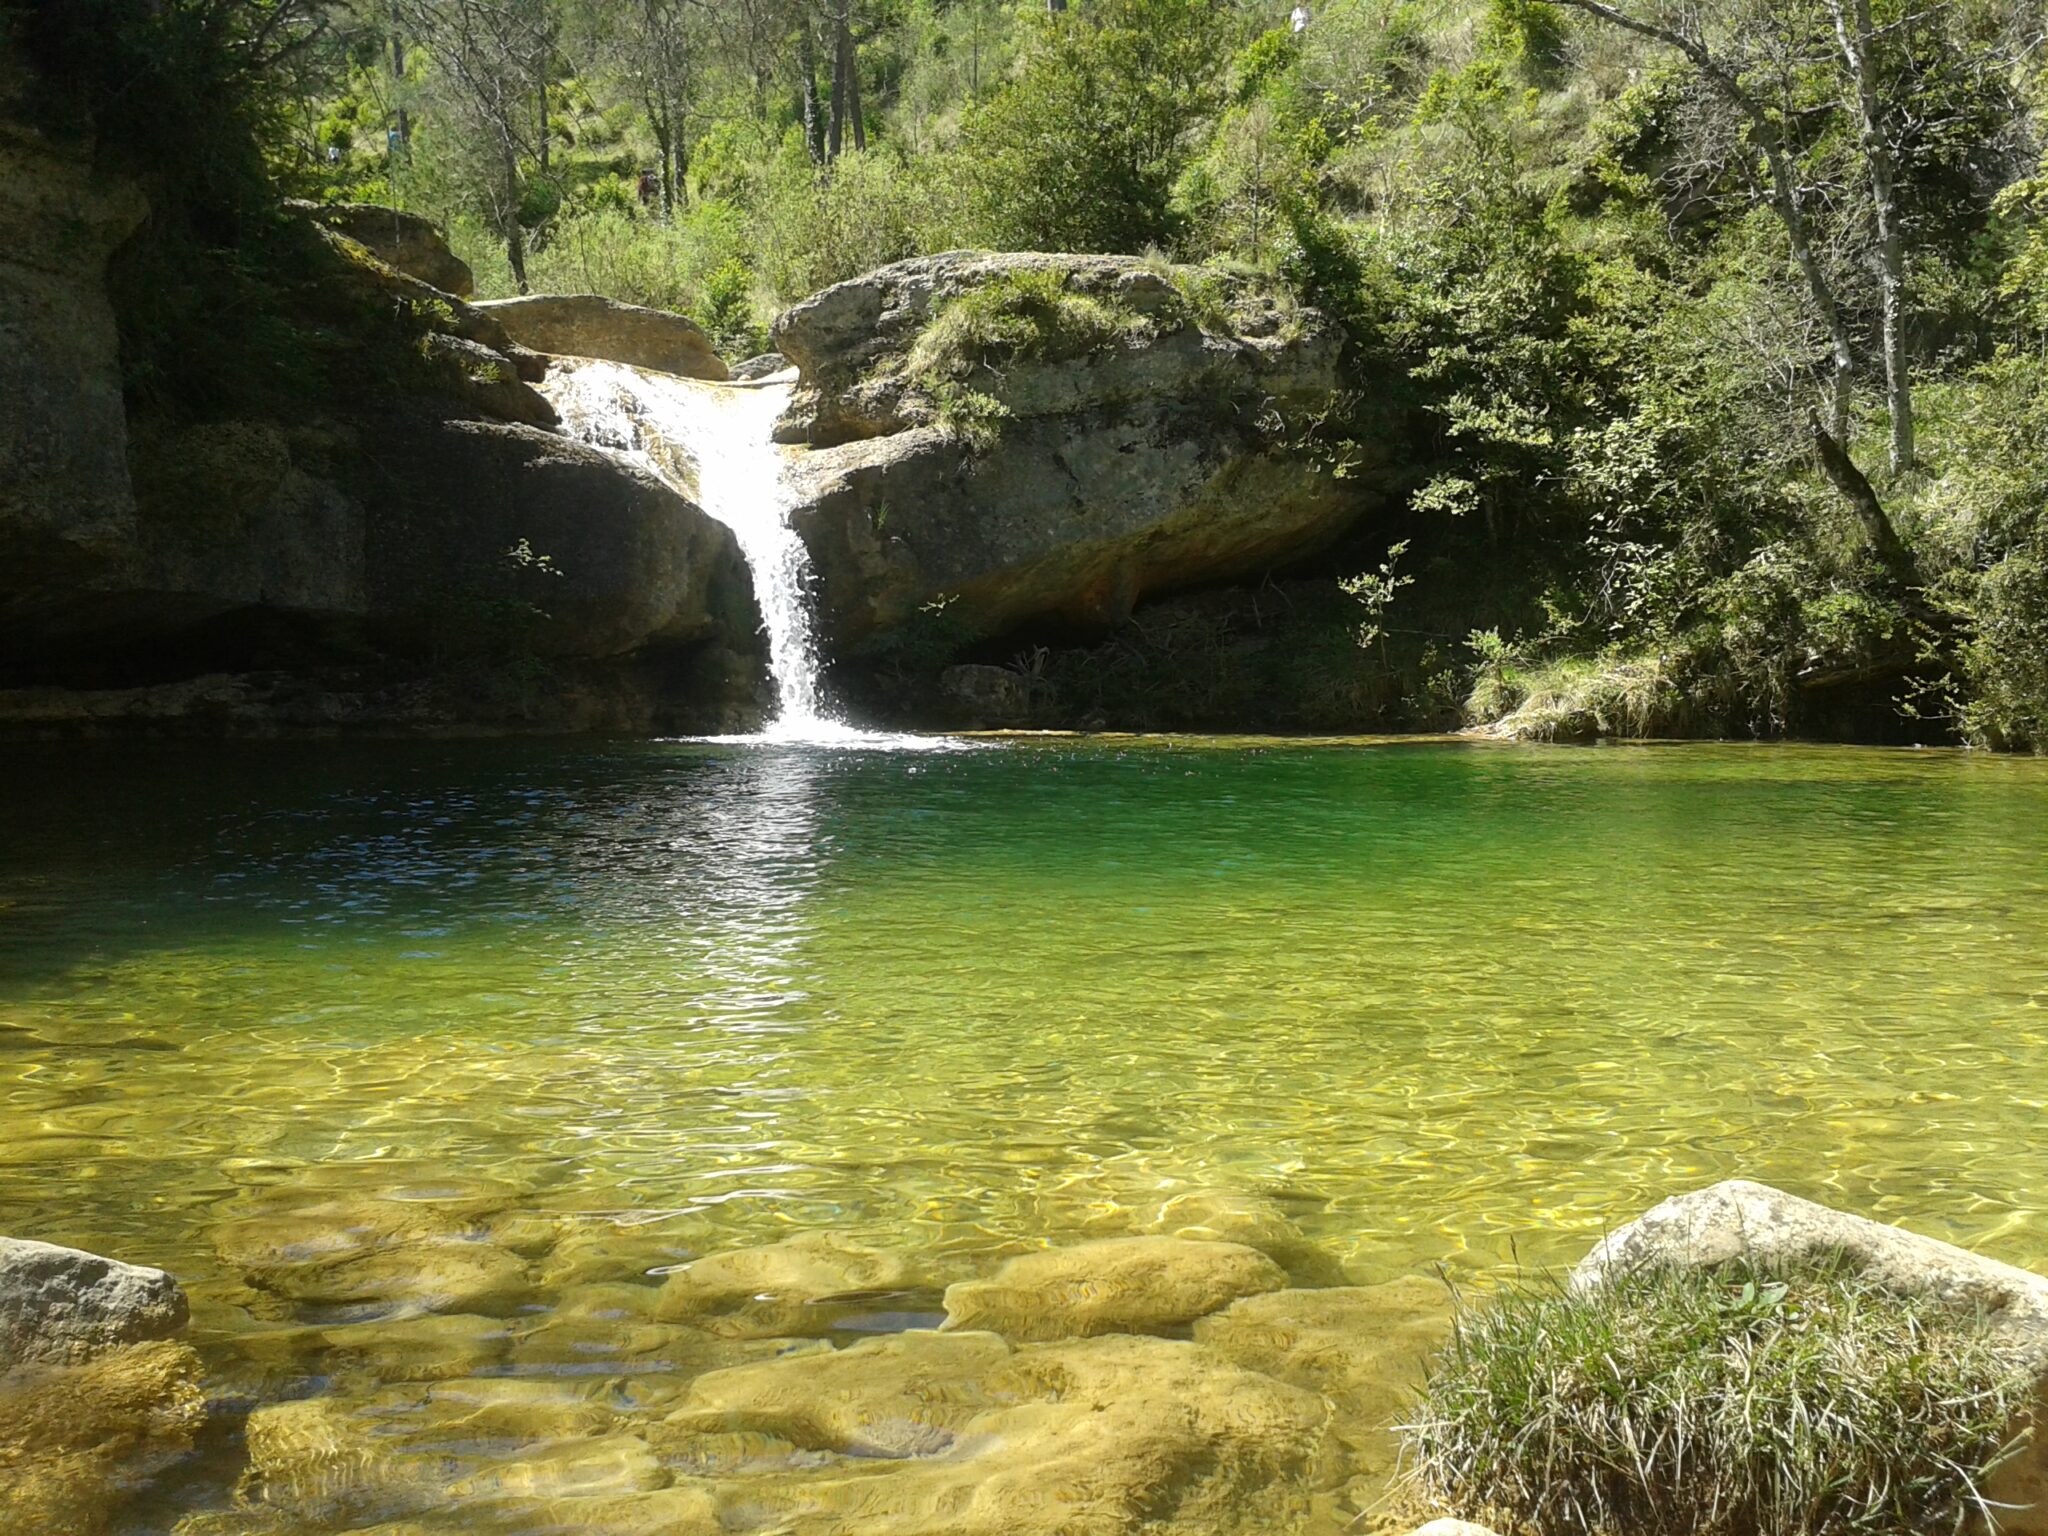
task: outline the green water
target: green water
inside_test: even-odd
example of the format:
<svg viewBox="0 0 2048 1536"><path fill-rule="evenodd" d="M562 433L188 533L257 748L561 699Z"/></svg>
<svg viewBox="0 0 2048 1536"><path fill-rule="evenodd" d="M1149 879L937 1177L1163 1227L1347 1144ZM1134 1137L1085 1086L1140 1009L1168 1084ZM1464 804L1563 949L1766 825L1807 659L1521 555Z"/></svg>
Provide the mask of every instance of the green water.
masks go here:
<svg viewBox="0 0 2048 1536"><path fill-rule="evenodd" d="M1138 1230L1175 1192L1224 1189L1266 1200L1356 1284L1417 1272L1571 1262L1600 1233L1663 1195L1740 1173L2033 1265L2048 1264L2048 764L1953 754L1701 746L1600 749L1097 741L907 754L682 745L14 752L0 772L0 1229L169 1266L194 1293L208 1365L245 1396L322 1390L317 1369L242 1371L234 1343L251 1296L214 1244L219 1223L307 1188L430 1201L443 1189L566 1222L630 1214L686 1257L823 1227L929 1256L948 1279L1029 1247ZM224 1498L228 1448L152 1517Z"/></svg>

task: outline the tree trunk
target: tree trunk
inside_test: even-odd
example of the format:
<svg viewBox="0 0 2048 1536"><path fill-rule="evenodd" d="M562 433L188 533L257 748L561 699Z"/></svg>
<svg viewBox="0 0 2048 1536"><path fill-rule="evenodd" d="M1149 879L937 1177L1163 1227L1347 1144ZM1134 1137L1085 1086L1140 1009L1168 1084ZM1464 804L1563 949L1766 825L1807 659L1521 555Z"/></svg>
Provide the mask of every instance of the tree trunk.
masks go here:
<svg viewBox="0 0 2048 1536"><path fill-rule="evenodd" d="M1902 591L1911 590L1917 578L1913 560L1867 477L1858 469L1840 441L1829 433L1816 415L1809 423L1812 440L1823 472L1855 512L1883 568Z"/></svg>
<svg viewBox="0 0 2048 1536"><path fill-rule="evenodd" d="M1872 70L1873 20L1868 0L1829 0L1837 35L1855 92L1854 107L1871 185L1877 235L1881 297L1881 335L1890 427L1889 456L1894 473L1912 469L1916 460L1914 412L1904 334L1908 301L1905 254L1892 155L1883 133L1882 114Z"/></svg>
<svg viewBox="0 0 2048 1536"><path fill-rule="evenodd" d="M405 86L405 51L403 39L397 28L397 19L395 14L392 19L392 32L390 40L390 65L393 73L395 90L401 100L396 112L396 126L401 146L409 147L410 127L408 111L403 103Z"/></svg>
<svg viewBox="0 0 2048 1536"><path fill-rule="evenodd" d="M662 203L662 215L665 220L673 217L675 191L672 118L664 88L646 101L650 128L656 140L658 156L658 173Z"/></svg>
<svg viewBox="0 0 2048 1536"><path fill-rule="evenodd" d="M1877 496L1847 451L1850 408L1856 365L1852 338L1812 245L1801 188L1777 122L1702 39L1628 13L1605 0L1556 0L1677 50L1695 64L1705 82L1748 122L1754 140L1766 159L1770 178L1770 203L1779 217L1819 319L1828 335L1832 365L1825 427L1816 418L1813 433L1824 471L1866 527L1880 559L1903 578L1911 575L1911 559ZM1867 0L1852 1L1868 16ZM1907 401L1907 427L1910 443L1910 405Z"/></svg>
<svg viewBox="0 0 2048 1536"><path fill-rule="evenodd" d="M817 65L815 45L810 20L806 16L799 35L799 57L801 104L806 146L814 162L822 162L825 157L825 127L817 83Z"/></svg>
<svg viewBox="0 0 2048 1536"><path fill-rule="evenodd" d="M548 176L550 165L550 123L547 82L544 77L538 83L538 135L537 156L539 172L544 177Z"/></svg>
<svg viewBox="0 0 2048 1536"><path fill-rule="evenodd" d="M847 18L844 0L834 12L833 64L829 127L827 137L826 160L836 160L843 148L848 104L848 55L850 51Z"/></svg>
<svg viewBox="0 0 2048 1536"><path fill-rule="evenodd" d="M845 51L848 106L847 110L853 147L858 153L866 150L864 118L861 96L859 60L851 28L851 0L843 0L841 16L841 45Z"/></svg>
<svg viewBox="0 0 2048 1536"><path fill-rule="evenodd" d="M523 227L520 221L520 182L516 153L508 146L504 152L503 169L503 208L502 231L505 240L509 267L519 293L524 294L529 291L525 260L526 254Z"/></svg>

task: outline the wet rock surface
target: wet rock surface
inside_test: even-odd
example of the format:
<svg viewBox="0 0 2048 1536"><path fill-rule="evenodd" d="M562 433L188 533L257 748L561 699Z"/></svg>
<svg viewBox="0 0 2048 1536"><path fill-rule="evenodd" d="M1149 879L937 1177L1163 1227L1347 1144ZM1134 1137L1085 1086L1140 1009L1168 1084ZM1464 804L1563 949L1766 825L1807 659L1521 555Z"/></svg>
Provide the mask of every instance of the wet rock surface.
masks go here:
<svg viewBox="0 0 2048 1536"><path fill-rule="evenodd" d="M112 1522L129 1496L188 1450L205 1419L199 1356L173 1337L185 1328L190 1310L184 1292L165 1272L36 1241L0 1237L0 1530L17 1536L90 1536Z"/></svg>
<svg viewBox="0 0 2048 1536"><path fill-rule="evenodd" d="M223 1207L210 1241L231 1278L199 1300L194 1335L223 1422L237 1426L220 1502L182 1520L177 1536L536 1535L707 1536L1324 1536L1353 1525L1366 1494L1351 1416L1383 1424L1395 1408L1373 1394L1398 1376L1395 1357L1426 1330L1402 1311L1422 1298L1400 1287L1300 1290L1262 1249L1312 1247L1272 1198L1210 1186L1122 1198L1123 1235L1022 1254L1007 1236L951 1251L882 1248L856 1234L820 1229L753 1246L718 1245L702 1220L547 1210L534 1191L481 1178L436 1180L314 1167L259 1175ZM1001 1307L1010 1334L936 1321L940 1279L956 1300ZM502 1297L443 1260L491 1255L484 1281L514 1277ZM1090 1186L1073 1210L1115 1215Z"/></svg>
<svg viewBox="0 0 2048 1536"><path fill-rule="evenodd" d="M1449 1296L1441 1283L1409 1276L1380 1286L1287 1290L1247 1298L1194 1324L1194 1339L1232 1363L1327 1397L1334 1409L1330 1430L1319 1449L1316 1480L1318 1506L1331 1523L1348 1525L1368 1515L1387 1492L1397 1468L1399 1449L1395 1426L1422 1380L1428 1358L1448 1342L1450 1330Z"/></svg>
<svg viewBox="0 0 2048 1536"><path fill-rule="evenodd" d="M1231 1366L1193 1344L1132 1336L1017 1348L991 1335L910 1333L834 1353L717 1374L701 1379L664 1426L666 1443L687 1457L694 1434L760 1436L716 1485L728 1527L825 1533L1056 1533L1077 1530L1250 1534L1291 1528L1306 1512L1310 1466L1328 1411L1319 1398Z"/></svg>

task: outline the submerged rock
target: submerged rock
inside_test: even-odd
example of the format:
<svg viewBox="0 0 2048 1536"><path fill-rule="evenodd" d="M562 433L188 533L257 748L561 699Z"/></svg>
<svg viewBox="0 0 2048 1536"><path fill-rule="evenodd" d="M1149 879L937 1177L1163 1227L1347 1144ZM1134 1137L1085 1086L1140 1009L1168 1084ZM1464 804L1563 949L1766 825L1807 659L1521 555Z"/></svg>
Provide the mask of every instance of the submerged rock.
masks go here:
<svg viewBox="0 0 2048 1536"><path fill-rule="evenodd" d="M126 1264L83 1251L24 1239L0 1238L0 1371L25 1363L79 1362L123 1345L170 1338L182 1330L189 1318L189 1306L181 1287L163 1270Z"/></svg>
<svg viewBox="0 0 2048 1536"><path fill-rule="evenodd" d="M1318 1499L1331 1509L1334 1525L1348 1527L1374 1506L1392 1480L1400 1452L1395 1426L1422 1381L1426 1362L1451 1334L1451 1306L1443 1285L1411 1276L1378 1286L1283 1290L1248 1298L1194 1324L1195 1340L1235 1364L1327 1397L1337 1409L1321 1449L1315 1481Z"/></svg>
<svg viewBox="0 0 2048 1536"><path fill-rule="evenodd" d="M1273 1199L1247 1191L1211 1188L1190 1190L1167 1198L1145 1224L1148 1231L1187 1239L1232 1242L1257 1249L1280 1265L1295 1284L1305 1286L1341 1286L1347 1283L1342 1264L1331 1254L1313 1244Z"/></svg>
<svg viewBox="0 0 2048 1536"><path fill-rule="evenodd" d="M460 1313L382 1319L320 1330L316 1338L327 1367L359 1371L386 1382L420 1382L469 1377L501 1366L512 1348L513 1326L507 1319Z"/></svg>
<svg viewBox="0 0 2048 1536"><path fill-rule="evenodd" d="M406 1448L400 1440L376 1434L376 1422L353 1405L325 1397L266 1405L250 1414L244 1430L250 1466L241 1493L257 1514L276 1513L299 1521L346 1527L395 1518L435 1504L452 1476L444 1457Z"/></svg>
<svg viewBox="0 0 2048 1536"><path fill-rule="evenodd" d="M678 313L628 304L593 294L548 294L488 301L475 306L521 344L539 352L601 359L693 378L723 381L731 376L708 335L693 321Z"/></svg>
<svg viewBox="0 0 2048 1536"><path fill-rule="evenodd" d="M915 1286L915 1270L904 1255L870 1249L834 1232L807 1232L776 1244L717 1253L682 1266L666 1279L654 1312L661 1322L687 1321L711 1331L737 1337L799 1336L831 1327L830 1304L859 1301L876 1292L898 1292Z"/></svg>
<svg viewBox="0 0 2048 1536"><path fill-rule="evenodd" d="M399 1313L465 1313L504 1316L518 1309L531 1295L531 1277L523 1261L510 1252L481 1241L445 1240L409 1243L370 1251L333 1261L250 1271L250 1283L298 1303L325 1306L372 1305Z"/></svg>
<svg viewBox="0 0 2048 1536"><path fill-rule="evenodd" d="M991 1334L910 1333L836 1352L713 1374L696 1382L655 1443L667 1456L688 1460L694 1441L753 1435L759 1449L786 1448L753 1463L728 1458L712 1483L727 1529L781 1530L808 1536L1132 1536L1256 1536L1293 1528L1307 1509L1307 1475L1328 1410L1318 1397L1236 1368L1195 1344L1134 1336L1016 1348Z"/></svg>
<svg viewBox="0 0 2048 1536"><path fill-rule="evenodd" d="M196 1352L181 1344L160 1341L114 1348L74 1364L27 1363L0 1374L0 1530L11 1536L88 1536L110 1525L128 1496L189 1449L206 1416Z"/></svg>
<svg viewBox="0 0 2048 1536"><path fill-rule="evenodd" d="M1842 1263L1894 1293L1928 1296L1977 1313L2006 1357L2034 1380L2034 1405L2015 1453L1992 1471L1982 1492L1999 1511L1998 1528L2009 1536L2048 1536L2048 1279L1943 1242L1821 1205L1753 1181L1731 1180L1666 1200L1599 1243L1571 1273L1574 1288L1600 1287L1610 1276L1640 1267L1711 1268L1740 1258L1770 1269Z"/></svg>
<svg viewBox="0 0 2048 1536"><path fill-rule="evenodd" d="M957 1283L945 1291L946 1329L987 1329L1013 1340L1053 1340L1113 1333L1155 1333L1175 1330L1245 1297L1286 1287L1286 1275L1269 1257L1241 1244L1157 1236L1111 1239L1024 1255L1006 1262L991 1279Z"/></svg>

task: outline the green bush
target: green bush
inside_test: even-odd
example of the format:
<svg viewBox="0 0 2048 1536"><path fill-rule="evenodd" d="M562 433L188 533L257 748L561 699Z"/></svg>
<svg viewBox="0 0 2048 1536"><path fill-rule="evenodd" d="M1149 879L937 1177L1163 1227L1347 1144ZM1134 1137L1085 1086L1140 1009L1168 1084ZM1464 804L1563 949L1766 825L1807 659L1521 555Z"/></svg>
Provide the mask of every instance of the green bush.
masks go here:
<svg viewBox="0 0 2048 1536"><path fill-rule="evenodd" d="M2032 553L2016 553L1999 562L1975 582L1968 605L1971 633L1962 648L1962 665L1970 694L1959 714L1965 736L1981 744L2009 750L2048 752L2048 562Z"/></svg>
<svg viewBox="0 0 2048 1536"><path fill-rule="evenodd" d="M974 176L976 237L998 248L1138 253L1152 245L1171 245L1180 229L1172 191L1191 158L1193 130L1223 105L1230 47L1239 28L1233 10L1201 0L1101 0L1085 15L1070 13L1047 20L1019 75L968 121L963 167Z"/></svg>
<svg viewBox="0 0 2048 1536"><path fill-rule="evenodd" d="M1965 1517L1986 1514L1982 1483L2005 1449L2012 1418L2026 1400L2025 1384L1995 1350L1977 1313L1929 1298L1895 1295L1837 1265L1776 1274L1737 1264L1715 1269L1648 1269L1617 1275L1598 1288L1513 1287L1484 1308L1462 1307L1453 1342L1430 1376L1406 1437L1411 1489L1431 1503L1532 1531L1607 1536L1875 1536L1955 1530Z"/></svg>

